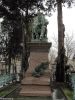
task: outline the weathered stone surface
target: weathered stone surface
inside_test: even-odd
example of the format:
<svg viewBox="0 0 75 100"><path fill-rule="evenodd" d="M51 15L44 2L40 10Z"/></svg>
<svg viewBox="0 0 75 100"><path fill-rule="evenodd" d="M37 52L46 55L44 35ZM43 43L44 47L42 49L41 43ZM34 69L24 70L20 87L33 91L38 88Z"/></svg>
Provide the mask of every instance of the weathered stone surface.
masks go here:
<svg viewBox="0 0 75 100"><path fill-rule="evenodd" d="M45 86L31 85L26 85L24 86L23 86L21 91L20 92L21 95L24 96L51 96L52 94L49 86Z"/></svg>
<svg viewBox="0 0 75 100"><path fill-rule="evenodd" d="M47 62L48 60L48 53L51 46L51 43L29 43L30 49L30 56L29 63L29 67L28 71L30 71L31 72L36 66L42 62Z"/></svg>
<svg viewBox="0 0 75 100"><path fill-rule="evenodd" d="M29 68L25 74L25 78L22 80L21 85L22 83L21 88L20 95L23 96L51 96L52 94L50 86L50 73L49 68L45 71L44 75L38 78L36 78L32 76L32 72L36 66L42 62L44 62L48 61L48 52L51 45L51 43L31 43L29 44L30 46L30 55L29 64Z"/></svg>
<svg viewBox="0 0 75 100"><path fill-rule="evenodd" d="M45 42L40 42L36 41L38 42L32 42L27 44L31 47L30 48L31 53L32 51L35 52L33 51L38 52L49 52L49 48L51 47L51 43Z"/></svg>

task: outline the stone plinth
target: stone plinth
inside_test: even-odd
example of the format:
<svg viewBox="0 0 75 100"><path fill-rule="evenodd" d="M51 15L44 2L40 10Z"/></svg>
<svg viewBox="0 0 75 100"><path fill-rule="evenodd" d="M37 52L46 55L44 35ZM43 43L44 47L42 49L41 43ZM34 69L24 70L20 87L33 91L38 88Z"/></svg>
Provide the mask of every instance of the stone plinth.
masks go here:
<svg viewBox="0 0 75 100"><path fill-rule="evenodd" d="M43 97L47 96L51 96L52 94L50 87L51 86L46 86L32 85L23 85L22 88L21 92L20 90L20 95L23 96L45 96Z"/></svg>
<svg viewBox="0 0 75 100"><path fill-rule="evenodd" d="M35 67L42 62L44 62L48 61L48 53L51 46L51 43L41 43L37 42L39 43L31 43L27 44L30 46L30 57L29 64L29 68L25 74L25 76L23 80L21 82L21 88L20 95L23 96L51 96L52 94L52 92L50 86L50 72L49 68L45 70L44 75L38 78L32 76L32 69L33 71Z"/></svg>
<svg viewBox="0 0 75 100"><path fill-rule="evenodd" d="M29 43L30 49L30 55L29 64L29 68L27 72L32 72L32 71L36 66L42 62L47 62L48 60L48 56L49 50L51 46L51 43Z"/></svg>

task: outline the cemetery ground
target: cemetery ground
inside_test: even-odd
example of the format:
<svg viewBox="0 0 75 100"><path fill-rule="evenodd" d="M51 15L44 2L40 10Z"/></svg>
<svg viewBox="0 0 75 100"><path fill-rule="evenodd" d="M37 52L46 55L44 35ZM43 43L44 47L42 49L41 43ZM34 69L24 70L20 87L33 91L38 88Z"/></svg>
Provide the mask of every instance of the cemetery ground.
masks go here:
<svg viewBox="0 0 75 100"><path fill-rule="evenodd" d="M52 90L53 96L20 96L19 93L20 91L21 84L20 83L15 83L15 84L10 85L4 88L5 88L0 90L0 98L13 98L13 100L72 100L73 97L73 90L70 89L69 88L67 88L67 86L63 86L63 85L57 85L57 86L56 85L52 87L54 89ZM55 95L57 96L55 97ZM64 97L64 99L62 99ZM57 93L56 93L57 90ZM57 98L57 99L54 98ZM56 94L55 93L56 93Z"/></svg>
<svg viewBox="0 0 75 100"><path fill-rule="evenodd" d="M22 84L23 81L19 82L15 81L13 82L11 84L11 82L7 85L5 87L5 85L1 88L0 89L0 98L13 98L15 100L25 100L23 99L30 100L56 100L54 99L59 100L72 100L73 96L73 89L71 89L68 85L68 83L66 86L65 82L63 85L59 83L60 84L54 82L56 81L51 82L53 83L49 82L52 84L50 84L51 94L50 96L24 96L20 95L21 87L23 85L27 83L24 83ZM47 78L45 76L42 78L40 78L40 80L42 79L45 78L43 79ZM38 83L39 78L38 76L37 81ZM19 67L19 62L18 65ZM45 74L47 74L46 72ZM51 77L53 77L52 75ZM29 81L28 79L27 81ZM45 80L44 82L46 82Z"/></svg>
<svg viewBox="0 0 75 100"><path fill-rule="evenodd" d="M64 96L65 95L67 100L72 100L73 98L73 91L68 88L63 88L62 91L64 92Z"/></svg>

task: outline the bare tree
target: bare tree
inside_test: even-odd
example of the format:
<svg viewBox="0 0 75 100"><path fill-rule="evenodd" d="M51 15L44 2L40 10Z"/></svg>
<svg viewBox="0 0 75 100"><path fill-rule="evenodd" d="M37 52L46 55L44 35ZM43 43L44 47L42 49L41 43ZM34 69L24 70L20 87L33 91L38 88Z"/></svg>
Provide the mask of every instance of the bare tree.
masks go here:
<svg viewBox="0 0 75 100"><path fill-rule="evenodd" d="M75 43L74 38L72 33L72 35L67 33L66 32L64 41L65 51L65 55L66 55L69 60L71 57L75 52ZM57 51L58 44L58 40L56 36L54 34L53 39L53 46Z"/></svg>
<svg viewBox="0 0 75 100"><path fill-rule="evenodd" d="M75 50L75 42L73 38L73 35L66 34L65 39L65 43L66 55L68 59L71 58L71 57Z"/></svg>
<svg viewBox="0 0 75 100"><path fill-rule="evenodd" d="M50 48L49 55L48 56L50 64L50 65L53 64L57 55L56 54L56 50L52 48Z"/></svg>
<svg viewBox="0 0 75 100"><path fill-rule="evenodd" d="M52 38L53 42L52 44L54 48L58 51L58 37L54 36L56 35L54 33Z"/></svg>

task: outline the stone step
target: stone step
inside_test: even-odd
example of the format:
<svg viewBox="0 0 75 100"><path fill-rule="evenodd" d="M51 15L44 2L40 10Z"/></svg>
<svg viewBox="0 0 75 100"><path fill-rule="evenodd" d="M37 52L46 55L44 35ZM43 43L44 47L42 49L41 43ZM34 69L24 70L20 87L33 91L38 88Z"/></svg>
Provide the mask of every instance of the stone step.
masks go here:
<svg viewBox="0 0 75 100"><path fill-rule="evenodd" d="M41 77L37 78L33 77L27 77L23 79L21 83L23 85L27 85L25 84L32 85L50 85L50 78L46 77Z"/></svg>
<svg viewBox="0 0 75 100"><path fill-rule="evenodd" d="M48 70L46 70L43 75L45 77L50 77L50 71ZM32 73L29 71L27 71L25 75L27 77L32 76Z"/></svg>
<svg viewBox="0 0 75 100"><path fill-rule="evenodd" d="M20 95L23 96L51 96L52 95L51 91L50 86L44 86L30 85L26 85L21 87L22 88L20 92Z"/></svg>

